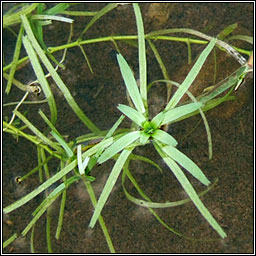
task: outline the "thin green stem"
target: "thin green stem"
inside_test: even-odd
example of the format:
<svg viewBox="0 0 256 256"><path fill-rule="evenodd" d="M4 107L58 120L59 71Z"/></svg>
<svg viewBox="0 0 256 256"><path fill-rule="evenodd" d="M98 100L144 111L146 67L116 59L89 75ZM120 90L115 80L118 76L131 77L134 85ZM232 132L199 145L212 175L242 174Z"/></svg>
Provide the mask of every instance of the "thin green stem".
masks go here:
<svg viewBox="0 0 256 256"><path fill-rule="evenodd" d="M109 249L111 253L115 253L115 251L111 238L109 234L103 218L100 214L98 219L99 221L99 223L103 232L108 245ZM90 182L86 180L85 176L83 174L82 178L84 183L86 187L92 203L94 207L95 208L97 204L97 200L94 193L93 189Z"/></svg>

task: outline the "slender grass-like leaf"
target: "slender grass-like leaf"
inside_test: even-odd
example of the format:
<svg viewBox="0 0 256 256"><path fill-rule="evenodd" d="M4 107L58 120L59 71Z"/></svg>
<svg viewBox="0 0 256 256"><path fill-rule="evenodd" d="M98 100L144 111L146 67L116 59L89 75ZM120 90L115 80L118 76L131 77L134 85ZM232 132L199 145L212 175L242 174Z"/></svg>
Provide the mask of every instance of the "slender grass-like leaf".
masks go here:
<svg viewBox="0 0 256 256"><path fill-rule="evenodd" d="M24 27L22 26L21 25L20 29L16 43L15 49L13 57L13 59L10 71L7 85L5 91L8 95L10 91L13 81L17 66L20 53L20 51L22 43L22 37L24 33Z"/></svg>
<svg viewBox="0 0 256 256"><path fill-rule="evenodd" d="M61 231L64 217L64 213L66 202L66 197L67 193L66 189L65 189L62 194L62 197L60 207L59 214L58 223L55 235L55 238L58 240L60 236Z"/></svg>
<svg viewBox="0 0 256 256"><path fill-rule="evenodd" d="M35 50L43 63L51 75L56 84L59 88L62 91L63 95L72 109L80 119L90 130L96 134L100 134L100 132L99 128L95 126L87 116L83 112L75 101L70 92L59 76L58 74L48 59L38 43L32 31L27 18L26 16L22 15L21 18L25 29L29 39L31 42Z"/></svg>
<svg viewBox="0 0 256 256"><path fill-rule="evenodd" d="M24 36L23 39L23 43L25 47L26 51L28 55L34 71L41 86L46 98L47 98L49 106L51 113L51 121L54 125L56 123L57 117L57 109L53 94L52 93L51 89L46 79L43 71L35 52L27 36Z"/></svg>
<svg viewBox="0 0 256 256"><path fill-rule="evenodd" d="M147 41L153 52L157 61L162 72L163 76L165 80L170 80L167 70L158 51L155 46L149 38ZM172 87L172 83L166 83L167 87L167 101L169 101L171 95ZM148 89L149 91L149 87L148 85Z"/></svg>
<svg viewBox="0 0 256 256"><path fill-rule="evenodd" d="M99 164L101 164L106 161L112 157L117 153L125 148L131 144L140 137L140 131L133 131L120 138L116 141L108 148L103 153L99 158L98 161Z"/></svg>
<svg viewBox="0 0 256 256"><path fill-rule="evenodd" d="M153 125L155 129L160 127L165 115L165 114L163 111L159 113L152 119L151 124Z"/></svg>
<svg viewBox="0 0 256 256"><path fill-rule="evenodd" d="M141 96L135 79L133 73L128 64L124 58L119 52L117 55L117 58L122 75L123 78L127 89L132 100L138 112L143 113L145 112L145 110Z"/></svg>
<svg viewBox="0 0 256 256"><path fill-rule="evenodd" d="M21 15L23 14L25 15L30 13L41 3L34 3L30 5L24 8L23 8L19 11L12 14L8 14L3 16L3 28L16 24L21 22Z"/></svg>
<svg viewBox="0 0 256 256"><path fill-rule="evenodd" d="M55 237L57 240L59 239L62 227L64 216L65 207L66 203L67 191L67 189L66 186L62 193L62 196L60 206L59 213L58 222L56 230ZM60 164L60 168L63 169L65 167L66 163L66 161L61 161ZM62 179L65 184L67 182L67 178L64 175ZM76 175L75 177L77 177Z"/></svg>
<svg viewBox="0 0 256 256"><path fill-rule="evenodd" d="M151 136L151 135L146 133L143 131L141 131L140 136L140 142L142 145L146 144L149 140Z"/></svg>
<svg viewBox="0 0 256 256"><path fill-rule="evenodd" d="M218 39L212 39L208 45L200 55L196 62L187 76L178 89L170 100L165 109L165 110L169 110L175 107L194 81L196 77L201 69L206 59L210 53L216 43L216 40Z"/></svg>
<svg viewBox="0 0 256 256"><path fill-rule="evenodd" d="M53 253L52 247L51 236L51 220L52 218L51 213L51 209L49 206L46 212L46 233L47 249L48 253Z"/></svg>
<svg viewBox="0 0 256 256"><path fill-rule="evenodd" d="M83 38L82 37L92 25L104 15L110 11L118 6L118 3L110 3L108 4L94 15L94 16L86 26L85 28L80 35L77 41L79 41Z"/></svg>
<svg viewBox="0 0 256 256"><path fill-rule="evenodd" d="M52 130L51 135L56 139L66 152L68 156L68 157L72 157L74 154L72 150L69 146L65 141L62 136L55 127L46 116L41 109L40 111L39 109L39 113L40 115Z"/></svg>
<svg viewBox="0 0 256 256"><path fill-rule="evenodd" d="M75 168L77 164L77 160L73 160L73 161L57 173L42 184L39 186L34 190L25 196L13 203L3 209L3 210L5 214L11 212L16 209L25 204L35 197L50 186L60 179L65 175L71 171Z"/></svg>
<svg viewBox="0 0 256 256"><path fill-rule="evenodd" d="M216 221L208 210L201 201L193 187L183 172L174 160L167 156L165 152L163 152L162 147L159 143L152 143L159 154L169 167L186 192L202 215L208 222L218 233L222 238L226 238L226 234Z"/></svg>
<svg viewBox="0 0 256 256"><path fill-rule="evenodd" d="M57 4L51 8L44 11L43 13L48 15L52 15L59 14L63 12L70 7L70 4L66 3L59 3Z"/></svg>
<svg viewBox="0 0 256 256"><path fill-rule="evenodd" d="M115 253L115 250L110 236L107 228L104 221L103 217L100 215L99 214L98 220L104 235L110 251L111 253ZM85 179L85 176L82 176L83 181L86 187L88 193L90 197L92 203L94 207L95 208L97 204L97 200L95 196L95 194L91 185L91 182L90 182Z"/></svg>
<svg viewBox="0 0 256 256"><path fill-rule="evenodd" d="M176 201L171 202L159 203L154 202L137 198L133 196L126 190L125 185L125 178L126 174L129 178L130 179L131 178L131 174L127 174L126 170L128 169L124 168L125 172L123 172L122 177L122 183L125 194L127 198L127 199L136 204L139 206L147 208L166 208L179 206L187 203L191 201L191 198L188 197L188 198ZM199 197L201 197L211 190L216 184L218 180L217 178L216 181L209 187L205 190L199 193L198 194ZM136 182L136 189L140 191L139 186L138 186ZM135 181L134 178L130 181Z"/></svg>
<svg viewBox="0 0 256 256"><path fill-rule="evenodd" d="M149 164L150 164L155 167L162 173L162 170L160 166L156 163L150 159L146 157L140 156L141 155L130 154L129 159L132 160L139 161L143 161Z"/></svg>
<svg viewBox="0 0 256 256"><path fill-rule="evenodd" d="M106 148L113 143L113 137L106 139L97 144L84 152L82 155L83 159L84 159L89 156L91 156L97 153L98 155L98 152L101 152Z"/></svg>
<svg viewBox="0 0 256 256"><path fill-rule="evenodd" d="M142 125L146 120L146 118L140 113L134 109L126 105L120 104L119 104L117 108L124 114L134 122L141 127L142 127Z"/></svg>
<svg viewBox="0 0 256 256"><path fill-rule="evenodd" d="M58 131L54 125L47 117L41 109L40 108L38 112L39 114L46 123L50 128L52 130L60 136L62 135L58 132Z"/></svg>
<svg viewBox="0 0 256 256"><path fill-rule="evenodd" d="M236 29L238 25L238 23L234 23L234 24L228 26L223 29L217 36L218 39L222 40L224 39Z"/></svg>
<svg viewBox="0 0 256 256"><path fill-rule="evenodd" d="M217 232L223 239L227 236L226 234L211 214L202 202L194 189L187 178L182 171L178 165L172 159L168 157L164 157L163 159L169 167L176 177L184 189L195 205L202 215L207 221Z"/></svg>
<svg viewBox="0 0 256 256"><path fill-rule="evenodd" d="M34 15L30 18L33 20L53 20L69 23L73 23L74 20L69 18L59 16L51 15L39 14L35 14L37 15Z"/></svg>
<svg viewBox="0 0 256 256"><path fill-rule="evenodd" d="M122 169L127 159L131 153L133 149L124 149L117 160L106 183L100 196L98 202L96 206L92 217L90 221L89 226L91 228L93 228L108 198L113 188Z"/></svg>
<svg viewBox="0 0 256 256"><path fill-rule="evenodd" d="M168 156L174 160L179 164L185 168L188 172L202 183L207 186L211 183L210 182L198 166L189 158L177 149L171 146L166 146L161 149L168 155Z"/></svg>
<svg viewBox="0 0 256 256"><path fill-rule="evenodd" d="M45 201L43 201L44 204L36 214L30 222L22 232L22 234L24 237L27 233L34 225L38 220L45 212L50 206L58 197L60 193L53 196Z"/></svg>
<svg viewBox="0 0 256 256"><path fill-rule="evenodd" d="M161 123L162 125L165 124L172 122L178 119L183 116L193 112L199 109L203 104L200 102L196 102L194 103L190 103L183 106L177 107L168 111L164 113L164 117L162 123Z"/></svg>
<svg viewBox="0 0 256 256"><path fill-rule="evenodd" d="M143 198L148 201L151 202L150 198L143 192L132 175L131 174L128 168L128 164L126 163L123 169L124 169L122 177L122 184L124 188L124 182L126 174L134 186L137 190L138 192L142 197ZM153 216L166 228L170 231L177 235L186 238L182 234L172 228L163 221L159 216L152 208L148 208L148 209ZM124 189L125 191L125 188Z"/></svg>
<svg viewBox="0 0 256 256"><path fill-rule="evenodd" d="M18 237L17 233L14 233L12 236L3 242L3 248L4 248L8 246L10 244Z"/></svg>
<svg viewBox="0 0 256 256"><path fill-rule="evenodd" d="M204 103L209 101L217 96L223 92L228 89L232 86L236 84L241 76L242 75L243 75L247 68L246 66L242 66L239 68L228 77L216 84L212 90L205 96L202 97L199 101Z"/></svg>
<svg viewBox="0 0 256 256"><path fill-rule="evenodd" d="M62 136L61 136L57 133L55 131L51 131L52 136L56 139L66 152L68 156L68 157L72 157L74 154L72 150L65 141Z"/></svg>
<svg viewBox="0 0 256 256"><path fill-rule="evenodd" d="M85 169L87 166L90 159L90 157L86 157L84 161L82 159L82 154L81 145L80 143L77 147L77 159L79 172L81 175L85 174Z"/></svg>
<svg viewBox="0 0 256 256"><path fill-rule="evenodd" d="M57 145L57 143L52 141L48 138L35 127L26 117L19 112L20 111L14 110L16 111L12 111L19 117L19 119L27 125L29 129L45 143L53 148L59 152L63 152L63 149Z"/></svg>
<svg viewBox="0 0 256 256"><path fill-rule="evenodd" d="M158 129L153 133L152 137L162 143L166 145L174 146L175 147L178 143L175 138L166 132L159 129Z"/></svg>
<svg viewBox="0 0 256 256"><path fill-rule="evenodd" d="M30 243L30 249L31 253L35 253L34 240L34 236L35 224L32 228L31 232Z"/></svg>
<svg viewBox="0 0 256 256"><path fill-rule="evenodd" d="M167 29L154 32L153 32L149 34L150 36L155 35L170 33L180 32L184 33L188 33L206 39L206 40L210 41L214 38L198 31L192 29L184 28L178 28L176 29ZM223 48L242 65L246 64L246 59L231 46L225 42L218 39L216 40L216 44L220 49L224 49Z"/></svg>
<svg viewBox="0 0 256 256"><path fill-rule="evenodd" d="M119 118L112 127L107 133L105 137L105 139L110 138L114 133L125 117L124 115L121 115Z"/></svg>
<svg viewBox="0 0 256 256"><path fill-rule="evenodd" d="M142 17L140 9L138 3L133 3L134 13L135 11L136 20L138 35L138 43L139 59L139 63L140 83L140 91L142 100L146 109L147 109L147 66L146 57L145 40L144 29Z"/></svg>
<svg viewBox="0 0 256 256"><path fill-rule="evenodd" d="M19 129L18 129L14 126L9 124L4 121L3 122L3 126L9 128L4 132L8 132L14 135L18 135L23 137L30 141L36 145L39 145L39 147L43 148L52 155L59 159L61 159L61 155L60 157L59 153L55 153L55 152L48 148L48 146L41 143L41 140L40 140L34 136L32 136L23 132Z"/></svg>
<svg viewBox="0 0 256 256"><path fill-rule="evenodd" d="M235 36L231 36L227 39L232 40L242 40L253 45L253 37L244 35L233 35Z"/></svg>
<svg viewBox="0 0 256 256"><path fill-rule="evenodd" d="M43 208L45 208L45 205L54 198L62 193L64 189L66 189L72 184L81 178L78 176L73 176L69 178L55 188L41 203L34 211L32 214L32 216L36 216L37 213Z"/></svg>

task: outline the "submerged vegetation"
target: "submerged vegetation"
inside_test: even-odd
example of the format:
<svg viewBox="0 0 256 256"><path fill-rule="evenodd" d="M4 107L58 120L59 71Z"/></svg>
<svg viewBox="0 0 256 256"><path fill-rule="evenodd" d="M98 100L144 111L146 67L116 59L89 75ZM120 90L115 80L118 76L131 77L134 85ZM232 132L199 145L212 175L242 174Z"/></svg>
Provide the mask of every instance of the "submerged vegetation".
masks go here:
<svg viewBox="0 0 256 256"><path fill-rule="evenodd" d="M67 191L71 185L75 186L77 181L82 180L95 209L90 220L89 227L93 228L98 221L103 232L110 252L116 252L105 222L101 213L119 176L122 175L123 191L128 199L139 206L147 208L165 228L178 235L187 239L196 240L186 237L166 224L153 209L177 206L192 201L201 214L223 240L227 235L223 229L204 205L200 197L211 189L210 181L199 167L189 158L175 147L180 143L167 131L167 126L195 115L200 114L204 123L207 135L209 147L209 158L213 157L210 128L204 113L224 102L234 98L231 93L239 88L245 79L252 71L252 63L247 61L240 53L250 56L251 52L243 49L235 49L225 42L220 37L214 38L197 31L190 29L180 28L160 30L145 34L141 12L138 4L129 5L134 9L138 34L129 36L111 36L92 39L84 39L86 32L103 16L117 7L118 3L107 4L103 9L94 13L82 13L69 10L70 5L66 3L58 4L49 9L42 3L17 5L3 16L3 27L11 30L11 26L20 25L12 62L3 67L3 76L8 81L5 90L6 94L11 93L13 85L26 93L19 102L14 104L13 114L10 120L3 120L3 131L12 134L15 138L22 137L35 144L38 158L38 165L22 177L18 177L17 181L21 183L37 173L39 182L37 188L15 202L3 208L4 214L10 213L28 202L41 193L45 191L45 198L33 212L31 221L20 234L16 233L4 242L4 248L20 236L26 236L31 230L31 251L34 252L34 229L38 220L46 213L47 237L48 252L52 252L51 221L51 206L60 197L59 214L55 238L59 240L64 219L65 206L67 202ZM117 107L121 115L111 128L104 131L100 130L79 106L58 72L64 65L67 50L74 47L80 48L90 69L91 65L83 47L84 45L112 41L116 52L115 56L123 78L127 92L129 105L119 104ZM161 171L160 166L147 156L142 157L132 153L136 147L144 146L151 142L155 149L177 179L189 198L177 202L155 203L144 193L129 170L130 161L144 161L151 164ZM165 66L154 44L154 40L170 40L188 43L188 55L191 56L191 44L202 44L206 47L200 54L190 71L181 84L170 80ZM217 47L226 52L236 59L241 66L222 81L213 86L198 96L194 96L188 91L201 69L209 55ZM62 110L57 108L53 91L48 80L48 76L53 80L74 113L91 132L70 140L58 131L58 113ZM50 113L49 117L38 107L38 114L48 127L44 131L40 131L27 116L18 109L26 102L27 95L42 93L46 98L40 103L48 104ZM70 32L67 44L48 48L44 41L44 26L50 25L53 20L70 24ZM165 83L168 97L165 108L151 119L149 117L148 93L151 87L158 82ZM139 86L130 67L118 46L117 41L124 42L137 42L139 61ZM95 179L93 169L113 158L115 162L98 200L94 192L93 183ZM151 48L163 74L164 79L147 83L147 61L146 50L147 46ZM26 85L15 79L15 72L28 61L32 64L37 80ZM72 19L64 17L63 15L89 15L93 17L76 40L72 42L73 27L77 26ZM208 188L201 193L197 193L186 176L186 171ZM143 199L138 199L129 194L125 187L125 178L128 178ZM125 117L132 121L131 128L119 128ZM174 33L184 33L201 38L195 39L187 37L170 37ZM228 35L237 27L233 25L221 31L220 35ZM59 161L54 172L50 172L48 166L53 159ZM53 53L63 51L62 58L59 62ZM21 51L23 45L26 51L26 57L21 58ZM241 40L252 42L252 38L241 36ZM190 100L180 102L185 93ZM21 120L25 126L19 125ZM5 106L13 104L8 102ZM50 189L55 184L54 189Z"/></svg>

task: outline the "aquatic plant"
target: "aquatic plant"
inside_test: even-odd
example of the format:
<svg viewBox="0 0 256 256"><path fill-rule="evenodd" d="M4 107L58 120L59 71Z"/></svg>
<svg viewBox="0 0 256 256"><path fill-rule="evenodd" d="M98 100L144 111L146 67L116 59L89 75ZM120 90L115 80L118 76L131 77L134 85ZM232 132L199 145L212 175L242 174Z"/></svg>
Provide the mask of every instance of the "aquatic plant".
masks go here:
<svg viewBox="0 0 256 256"><path fill-rule="evenodd" d="M145 200L140 200L131 196L123 186L127 198L137 204L148 208L160 223L176 234L181 235L162 221L152 208L159 207L169 207L175 205L175 202L170 203L156 204L145 195L129 171L129 163L131 159L138 161L146 161L159 168L159 166L151 159L131 154L136 147L152 143L157 152L173 173L189 197L189 199L176 203L176 205L185 203L191 200L195 205L202 215L223 239L227 235L204 205L200 199L201 193L198 195L182 170L180 165L204 185L209 186L210 182L200 168L190 159L175 147L179 144L174 137L165 131L163 127L191 116L200 113L203 119L207 131L209 144L209 155L212 156L210 132L204 112L220 104L228 98L234 87L238 87L251 69L241 55L227 44L218 39L207 37L203 34L190 29L177 29L154 32L145 35L139 5L133 4L137 24L138 34L134 36L115 36L91 40L90 43L97 42L121 40L138 40L139 58L139 74L140 86L138 86L131 69L120 51L116 55L124 82L133 106L119 104L118 108L122 114L111 129L102 131L90 120L78 105L57 72L58 67L62 66L62 61L58 62L52 54L57 51L77 46L81 49L89 66L89 62L81 46L90 42L82 39L87 30L103 15L115 8L119 4L109 4L93 16L92 20L88 23L78 39L74 42L70 42L71 35L66 45L46 49L42 36L42 20L48 20L55 19L72 24L72 21L56 15L63 12L68 8L68 4L58 4L52 9L45 11L40 4L33 4L11 19L4 19L5 26L22 22L16 45L16 52L13 63L4 67L4 72L11 68L10 74L3 73L8 80L6 92L10 93L12 82L27 92L24 96L29 92L38 93L41 89L50 108L50 119L39 109L39 114L49 128L43 133L28 120L17 108L25 102L23 98L12 113L26 125L22 127L13 122L3 122L4 131L17 136L22 136L36 145L38 154L38 166L22 177L17 178L19 183L38 171L41 184L34 190L19 200L4 208L4 213L9 213L28 202L55 183L62 179L61 183L49 193L34 212L32 220L20 234L24 236L31 230L32 252L33 248L34 225L46 211L47 215L47 239L48 251L52 253L50 231L50 206L61 196L61 203L56 238L59 238L63 223L67 189L78 180L82 180L89 194L95 210L89 224L90 229L94 227L96 222L99 221L110 251L115 251L101 212L122 170L122 185L127 176ZM181 84L170 81L165 73L163 82L177 86L177 90L167 103L165 109L150 120L149 115L147 94L150 87L147 83L147 69L145 39L149 43L164 73L164 67L151 40L160 40L162 34L184 32L196 35L205 39L204 44L208 44L197 60L192 69ZM216 45L225 49L237 59L242 66L223 81L215 86L208 93L195 97L187 91L195 79L208 56ZM70 107L92 133L83 135L71 141L67 142L55 126L58 112L52 91L47 80L48 75L52 77L59 89L63 94ZM93 189L93 168L98 164L102 164L112 158L116 161L101 194L97 202ZM14 78L16 67L28 58L33 66L39 85L30 84L22 87ZM59 159L59 170L51 176L48 170L48 163L53 158ZM118 128L125 116L129 118L134 124L128 129ZM22 42L26 50L28 57L18 60ZM191 100L180 105L180 99L187 93ZM5 247L19 235L15 234L4 243ZM27 13L31 13L36 7L39 15L28 17ZM229 94L219 98L216 97L230 88ZM98 138L102 140L90 144L84 145L84 143ZM41 62L50 74L45 75L41 66ZM24 128L29 128L34 135L24 132ZM42 176L43 170L46 174L47 180L43 181ZM180 41L187 42L188 38L179 38ZM50 58L56 65L55 69L49 60ZM34 23L38 18L41 22Z"/></svg>

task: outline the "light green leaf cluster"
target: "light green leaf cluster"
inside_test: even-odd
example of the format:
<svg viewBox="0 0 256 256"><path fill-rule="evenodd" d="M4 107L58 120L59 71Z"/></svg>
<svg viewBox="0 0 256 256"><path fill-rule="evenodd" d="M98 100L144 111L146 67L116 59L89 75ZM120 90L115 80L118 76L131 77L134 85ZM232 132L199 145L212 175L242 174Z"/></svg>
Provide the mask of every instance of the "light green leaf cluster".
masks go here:
<svg viewBox="0 0 256 256"><path fill-rule="evenodd" d="M206 59L216 43L216 39L213 39L208 45L199 57L186 78L169 102L164 110L154 117L151 121L147 119L148 114L144 112L147 104L140 93L131 69L122 55L118 52L117 58L122 75L128 92L136 109L130 107L122 104L118 105L119 110L136 124L139 126L139 130L128 133L123 135L104 151L98 160L99 164L105 162L119 152L122 151L115 164L102 192L89 225L92 229L93 228L108 197L124 165L132 150L138 145L145 145L151 138L157 151L172 171L195 205L209 223L219 234L223 239L226 235L225 233L203 204L187 178L179 166L179 165L186 169L189 173L203 184L207 186L211 183L198 166L194 162L181 152L175 148L178 143L171 135L161 129L161 126L178 120L185 116L197 111L202 112L201 108L204 106L204 103L196 100L192 103L176 107L178 103L193 82L203 65ZM138 15L137 5L134 5L135 12ZM142 41L143 35L140 35L139 45ZM137 144L133 143L137 140Z"/></svg>
<svg viewBox="0 0 256 256"><path fill-rule="evenodd" d="M135 131L125 135L116 141L109 147L105 150L103 154L99 157L98 162L100 164L101 164L108 160L120 151L122 150L133 143L136 140L140 137L140 131Z"/></svg>
<svg viewBox="0 0 256 256"><path fill-rule="evenodd" d="M128 132L113 134L125 116L120 117L101 142L82 153L81 145L77 145L77 158L75 158L73 148L64 139L54 126L57 119L57 108L50 88L40 63L42 62L63 94L69 104L76 114L93 133L103 137L101 131L90 121L77 104L49 60L33 34L26 12L19 16L4 17L4 24L13 24L18 21L22 22L26 35L22 36L24 31L20 32L20 41L22 40L43 91L47 98L51 113L51 122L44 116L42 116L51 129L51 133L57 142L52 141L34 127L22 114L17 111L15 113L41 141L62 153L60 159L65 154L68 159L72 159L67 165L32 192L15 203L5 208L3 212L7 213L21 206L45 190L55 182L69 173L75 168L76 176L57 187L39 207L33 220L22 233L27 233L39 218L66 188L70 184L80 178L84 179L85 168L91 168L93 159L93 165L97 163L101 164L114 157L116 161L100 196L98 202L95 197L92 201L95 208L89 227L93 228L98 219L101 224L101 212L123 168L125 176L128 171L129 160L135 157L131 153L135 147L145 145L151 140L156 150L169 167L199 211L223 239L226 234L203 204L181 168L182 167L203 184L208 186L210 182L200 168L190 159L176 148L178 143L173 136L162 130L163 126L186 118L196 112L200 112L202 116L203 109L209 101L215 97L219 92L238 80L238 86L243 80L238 71L232 81L228 81L224 88L198 100L194 99L192 104L178 105L200 71L212 49L219 40L213 38L199 57L189 73L167 104L165 109L156 115L152 120L148 120L147 83L147 69L145 36L141 12L138 4L134 2L133 6L137 24L140 86L136 81L132 70L121 53L117 53L117 59L126 88L134 107L119 104L117 108L137 126ZM83 34L101 17L118 6L118 3L110 3L97 13L87 25L76 43L80 47ZM55 15L56 9L44 14L39 13L30 17L32 21L36 19L42 20L49 19L72 23L73 20ZM67 7L64 3L57 7L64 11ZM241 69L241 74L247 71ZM150 207L153 203L144 205ZM157 59L160 63L160 54ZM35 8L35 3L31 7Z"/></svg>

